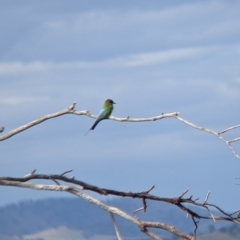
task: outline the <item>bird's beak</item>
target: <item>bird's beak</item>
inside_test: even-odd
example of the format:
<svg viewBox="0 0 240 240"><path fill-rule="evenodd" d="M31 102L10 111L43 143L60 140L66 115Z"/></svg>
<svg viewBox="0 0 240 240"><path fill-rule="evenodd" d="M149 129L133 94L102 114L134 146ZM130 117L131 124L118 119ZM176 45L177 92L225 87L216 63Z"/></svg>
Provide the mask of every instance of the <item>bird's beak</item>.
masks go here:
<svg viewBox="0 0 240 240"><path fill-rule="evenodd" d="M116 104L114 101L113 104Z"/></svg>

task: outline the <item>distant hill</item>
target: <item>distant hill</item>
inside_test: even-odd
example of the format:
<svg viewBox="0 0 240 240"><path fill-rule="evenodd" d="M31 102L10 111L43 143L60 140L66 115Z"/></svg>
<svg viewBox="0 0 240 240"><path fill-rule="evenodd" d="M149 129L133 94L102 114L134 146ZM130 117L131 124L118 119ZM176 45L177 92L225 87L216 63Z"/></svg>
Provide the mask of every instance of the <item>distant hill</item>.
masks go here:
<svg viewBox="0 0 240 240"><path fill-rule="evenodd" d="M235 237L225 233L218 232L216 233L206 234L202 236L199 237L199 240L239 240L239 237Z"/></svg>
<svg viewBox="0 0 240 240"><path fill-rule="evenodd" d="M0 208L0 240L20 240L25 240L26 236L35 236L33 240L46 240L40 235L47 231L49 234L50 229L56 229L73 234L77 234L76 239L81 240L80 235L84 238L93 240L95 235L108 236L109 240L115 236L114 228L112 224L108 213L89 203L79 198L60 198L58 199L50 199L34 201L24 201L17 204L13 204ZM185 214L174 206L169 204L151 201L147 202L148 206L146 213L140 212L135 215L138 217L150 221L160 221L174 226L181 231L188 233L192 233L194 229L191 219L187 218ZM129 222L118 217L115 217L124 239L138 238L139 239L147 239L146 235L141 233L136 226ZM141 207L141 201L136 199L130 199L116 198L105 202L109 205L115 206L129 213L133 213L133 211ZM231 226L225 222L220 222L216 224L212 221L203 221L200 225L198 233L206 233L221 228L225 234L229 234L227 229ZM157 231L166 238L170 237L166 232ZM76 238L67 238L71 240ZM239 231L235 229L234 231ZM58 237L57 239L62 239Z"/></svg>

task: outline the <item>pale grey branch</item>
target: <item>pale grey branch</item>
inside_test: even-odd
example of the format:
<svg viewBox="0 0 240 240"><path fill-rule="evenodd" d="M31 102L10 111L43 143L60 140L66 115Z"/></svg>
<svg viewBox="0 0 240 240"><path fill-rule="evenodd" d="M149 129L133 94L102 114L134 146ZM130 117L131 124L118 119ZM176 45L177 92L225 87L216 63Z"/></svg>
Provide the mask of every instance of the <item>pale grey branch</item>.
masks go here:
<svg viewBox="0 0 240 240"><path fill-rule="evenodd" d="M120 232L116 223L113 213L110 213L110 217L113 223L117 238L119 239L117 240L122 240L122 238L120 234Z"/></svg>
<svg viewBox="0 0 240 240"><path fill-rule="evenodd" d="M235 125L237 126L233 126L226 129L218 133L221 134L226 133L226 132L240 127L240 125Z"/></svg>
<svg viewBox="0 0 240 240"><path fill-rule="evenodd" d="M167 225L162 223L156 222L145 222L145 226L151 228L158 228L163 229L183 239L190 240L196 240L196 237L194 236L192 236L184 234L181 232L177 230L176 229L175 227Z"/></svg>
<svg viewBox="0 0 240 240"><path fill-rule="evenodd" d="M236 138L227 142L231 143L236 142L240 140L240 137Z"/></svg>
<svg viewBox="0 0 240 240"><path fill-rule="evenodd" d="M226 144L230 149L235 156L236 157L239 159L240 159L240 157L236 152L234 148L232 147L231 143L236 142L240 140L240 137L234 139L229 141L230 140L226 140L223 136L220 135L226 132L234 129L240 126L240 125L234 126L224 130L225 131L217 132L216 132L207 128L206 128L199 126L196 125L182 118L178 115L179 116L175 116L175 118L189 126L196 129L213 135L218 138Z"/></svg>
<svg viewBox="0 0 240 240"><path fill-rule="evenodd" d="M46 115L38 119L26 124L15 129L1 136L0 137L0 141L6 140L7 139L25 130L41 123L47 120L67 114L72 113L74 113L74 108L76 104L76 102L75 102L68 108L55 113Z"/></svg>
<svg viewBox="0 0 240 240"><path fill-rule="evenodd" d="M43 122L50 119L58 117L62 115L69 114L81 115L85 115L92 118L97 118L97 115L91 114L89 111L85 110L79 111L75 110L76 102L72 104L66 109L51 114L45 115L36 120L30 122L11 131L1 136L0 137L0 141L2 141L7 139L19 133ZM153 121L160 120L160 119L173 117L178 115L180 113L175 112L173 113L162 114L154 117L146 118L131 118L127 117L125 118L120 118L112 116L108 118L115 121L123 122L127 121L128 122L138 122Z"/></svg>
<svg viewBox="0 0 240 240"><path fill-rule="evenodd" d="M180 121L191 127L196 129L213 135L223 141L230 149L235 156L240 159L240 157L232 146L231 143L236 142L240 140L240 137L236 138L232 140L226 140L221 134L225 133L226 132L237 128L240 127L240 125L233 126L226 129L220 132L216 132L207 128L202 127L192 123L186 120L179 116L180 112L174 112L170 113L163 113L159 115L153 117L145 118L130 118L129 116L122 118L111 116L108 118L111 120L122 122L140 122L155 121L160 120L166 118L175 118ZM31 122L17 128L5 134L0 136L0 141L6 140L7 139L27 129L43 122L47 120L67 114L84 115L93 118L97 119L97 115L91 114L89 111L85 110L79 111L75 110L76 102L72 103L67 109L62 110L55 113L49 114Z"/></svg>
<svg viewBox="0 0 240 240"><path fill-rule="evenodd" d="M68 186L56 185L50 185L36 184L20 182L10 181L4 180L0 180L0 185L3 186L12 186L24 188L28 188L38 190L55 191L67 191L71 189L72 188Z"/></svg>

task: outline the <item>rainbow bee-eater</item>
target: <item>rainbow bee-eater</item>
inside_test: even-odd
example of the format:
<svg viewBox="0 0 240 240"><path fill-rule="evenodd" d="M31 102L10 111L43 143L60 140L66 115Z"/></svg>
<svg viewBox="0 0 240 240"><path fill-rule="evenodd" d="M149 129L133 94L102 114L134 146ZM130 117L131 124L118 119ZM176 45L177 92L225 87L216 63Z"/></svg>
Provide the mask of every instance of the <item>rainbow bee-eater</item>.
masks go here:
<svg viewBox="0 0 240 240"><path fill-rule="evenodd" d="M98 123L103 120L106 119L108 119L111 114L113 110L114 109L113 104L116 104L113 100L109 99L107 99L104 103L102 107L96 120L92 126L85 135L87 135L87 134L90 130L94 130Z"/></svg>

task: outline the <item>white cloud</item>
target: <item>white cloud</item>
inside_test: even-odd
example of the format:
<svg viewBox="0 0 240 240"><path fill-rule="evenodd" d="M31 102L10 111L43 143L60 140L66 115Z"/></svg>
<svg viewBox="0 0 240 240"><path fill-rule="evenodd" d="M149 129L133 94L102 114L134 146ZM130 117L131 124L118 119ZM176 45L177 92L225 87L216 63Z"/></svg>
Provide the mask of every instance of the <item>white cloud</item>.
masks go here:
<svg viewBox="0 0 240 240"><path fill-rule="evenodd" d="M144 66L153 65L185 59L189 59L206 54L210 50L206 48L186 48L184 49L176 49L164 51L151 52L136 54L132 54L124 56L101 61L89 62L79 61L56 63L58 62L50 62L36 61L28 63L20 62L5 62L0 63L0 75L13 75L25 73L36 72L43 72L56 69L77 69L82 68L105 67L140 67Z"/></svg>
<svg viewBox="0 0 240 240"><path fill-rule="evenodd" d="M0 75L12 75L24 73L29 72L34 72L45 71L49 65L49 63L45 63L38 61L36 62L26 63L18 61L18 62L5 62L0 63Z"/></svg>
<svg viewBox="0 0 240 240"><path fill-rule="evenodd" d="M235 81L229 81L229 83L224 82L220 83L216 86L216 91L222 98L223 99L230 101L238 100L240 96L239 94L240 90L240 83L236 84Z"/></svg>
<svg viewBox="0 0 240 240"><path fill-rule="evenodd" d="M137 67L149 65L153 65L163 63L192 58L206 53L206 49L202 48L187 48L185 49L179 49L164 51L155 52L151 53L147 53L132 55L125 57L117 59L110 60L110 61L105 63L105 64L109 64L115 66L119 66L124 67L122 66L131 67Z"/></svg>
<svg viewBox="0 0 240 240"><path fill-rule="evenodd" d="M32 102L36 101L36 98L32 97L7 97L5 98L0 98L0 104L12 105L16 105L21 104L28 102Z"/></svg>
<svg viewBox="0 0 240 240"><path fill-rule="evenodd" d="M124 12L114 8L109 10L92 10L70 15L64 16L64 21L62 17L61 17L45 22L44 29L48 31L48 33L55 33L62 36L75 36L83 38L87 35L93 33L101 33L108 34L105 36L112 38L112 33L122 32L129 36L130 36L130 41L134 39L134 35L141 35L140 43L142 39L147 38L153 34L157 34L160 44L166 37L171 41L176 42L180 40L183 41L192 40L196 41L209 39L214 37L218 38L228 33L228 35L237 34L237 28L239 20L237 6L234 10L230 3L230 5L223 2L211 1L208 3L204 2L178 5L170 8L157 8L149 10L143 9L130 9ZM208 24L210 20L213 24ZM188 22L190 18L192 22ZM135 34L131 36L131 32ZM154 42L154 39L150 40ZM186 33L188 34L186 38Z"/></svg>

